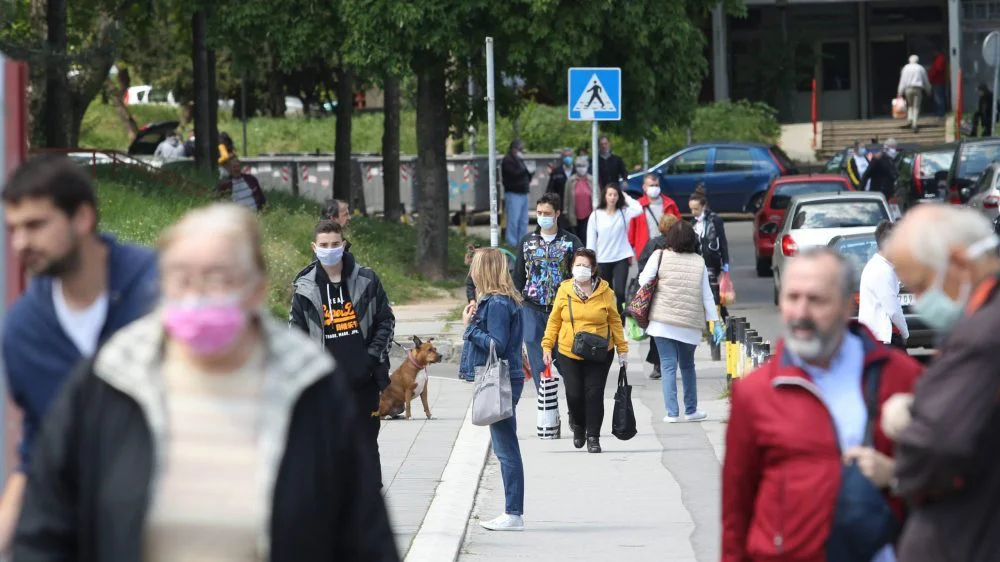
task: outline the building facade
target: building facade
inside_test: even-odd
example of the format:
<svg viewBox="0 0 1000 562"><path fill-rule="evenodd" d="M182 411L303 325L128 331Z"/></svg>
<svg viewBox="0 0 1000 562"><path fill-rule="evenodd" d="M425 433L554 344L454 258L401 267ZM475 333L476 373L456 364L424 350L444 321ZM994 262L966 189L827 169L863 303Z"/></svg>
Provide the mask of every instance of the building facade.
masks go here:
<svg viewBox="0 0 1000 562"><path fill-rule="evenodd" d="M943 56L948 65L950 100L958 96L959 67L962 71L962 102L966 111L975 107L979 83L992 85L993 71L982 59L982 41L989 32L1000 28L1000 0L747 0L747 15L743 18L726 17L718 8L713 15L711 29L711 87L714 99L745 99L765 101L777 107L782 122L805 122L811 120L812 80L816 79L818 116L820 120L843 120L885 117L891 115L891 103L896 94L900 70L912 53L918 55L922 64L929 67L937 56Z"/></svg>

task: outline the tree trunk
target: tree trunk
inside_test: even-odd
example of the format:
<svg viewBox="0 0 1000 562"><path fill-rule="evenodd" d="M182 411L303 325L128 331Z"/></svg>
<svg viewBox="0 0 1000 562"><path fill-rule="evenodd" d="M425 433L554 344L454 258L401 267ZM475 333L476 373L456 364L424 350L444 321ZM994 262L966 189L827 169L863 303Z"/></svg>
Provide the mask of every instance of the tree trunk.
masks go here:
<svg viewBox="0 0 1000 562"><path fill-rule="evenodd" d="M212 163L217 162L219 157L218 102L219 98L216 78L217 72L216 52L210 48L206 53L207 65L206 71L208 82L208 97L207 104L209 117L208 122L209 148Z"/></svg>
<svg viewBox="0 0 1000 562"><path fill-rule="evenodd" d="M353 83L354 73L350 68L341 67L337 68L337 77L336 94L337 98L335 144L335 154L333 192L333 197L345 201L353 203L351 188L351 155L352 149L351 140L353 105Z"/></svg>
<svg viewBox="0 0 1000 562"><path fill-rule="evenodd" d="M417 105L418 199L417 205L419 216L416 224L417 242L415 265L417 272L432 280L443 280L447 275L448 217L448 184L446 162L446 144L448 125L448 116L446 104L446 84L445 61L435 56L428 56L423 58L418 58L414 69L418 79Z"/></svg>
<svg viewBox="0 0 1000 562"><path fill-rule="evenodd" d="M46 11L46 44L47 54L45 78L44 121L45 147L69 147L72 127L72 110L68 76L69 68L67 56L67 0L47 0Z"/></svg>
<svg viewBox="0 0 1000 562"><path fill-rule="evenodd" d="M207 19L204 10L198 10L192 17L192 31L193 47L192 54L194 89L194 108L193 112L195 128L195 159L197 166L205 170L212 170L217 166L212 157L214 151L211 145L211 113L210 105L209 53L206 45Z"/></svg>
<svg viewBox="0 0 1000 562"><path fill-rule="evenodd" d="M384 220L394 223L399 222L401 214L400 201L400 92L399 78L388 74L384 83L384 128L382 140L382 155L383 159L382 174L383 182Z"/></svg>
<svg viewBox="0 0 1000 562"><path fill-rule="evenodd" d="M285 92L283 84L283 76L278 65L276 56L272 53L268 57L267 87L268 97L268 102L267 106L268 114L273 117L285 117L286 110L285 97Z"/></svg>

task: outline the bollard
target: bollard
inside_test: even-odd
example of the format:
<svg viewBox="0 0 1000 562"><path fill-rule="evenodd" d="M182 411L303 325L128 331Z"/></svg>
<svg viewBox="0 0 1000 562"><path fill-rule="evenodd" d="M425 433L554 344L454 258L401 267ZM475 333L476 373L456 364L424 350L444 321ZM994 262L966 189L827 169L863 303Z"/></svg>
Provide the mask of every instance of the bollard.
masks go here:
<svg viewBox="0 0 1000 562"><path fill-rule="evenodd" d="M742 378L746 373L743 357L745 353L745 341L746 335L749 325L747 321L741 318L741 320L738 325L737 334L737 344L735 362L736 360L736 369L738 378Z"/></svg>
<svg viewBox="0 0 1000 562"><path fill-rule="evenodd" d="M721 344L716 344L714 340L714 327L716 322L710 322L710 340L711 344L710 349L712 361L720 361L722 350ZM721 319L721 311L717 305L717 317Z"/></svg>
<svg viewBox="0 0 1000 562"><path fill-rule="evenodd" d="M756 330L752 329L748 329L745 333L743 349L743 355L742 359L744 364L743 376L747 375L753 370L752 361L752 344L757 334Z"/></svg>
<svg viewBox="0 0 1000 562"><path fill-rule="evenodd" d="M763 342L763 338L759 335L754 337L751 341L751 370L755 370L760 364L758 354L759 356L759 347Z"/></svg>
<svg viewBox="0 0 1000 562"><path fill-rule="evenodd" d="M735 341L735 317L728 317L726 324L726 337L725 344L727 385L730 384L734 377L733 360L733 349Z"/></svg>

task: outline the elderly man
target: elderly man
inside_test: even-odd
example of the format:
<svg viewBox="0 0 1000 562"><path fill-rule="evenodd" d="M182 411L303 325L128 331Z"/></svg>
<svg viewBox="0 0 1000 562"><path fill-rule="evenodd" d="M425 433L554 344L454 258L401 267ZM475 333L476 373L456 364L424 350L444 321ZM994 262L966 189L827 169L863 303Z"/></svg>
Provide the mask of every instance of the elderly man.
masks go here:
<svg viewBox="0 0 1000 562"><path fill-rule="evenodd" d="M896 435L897 459L893 488L911 507L907 526L899 544L900 559L909 562L982 562L1000 560L1000 472L996 469L1000 463L1000 364L997 360L997 335L1000 331L1000 300L997 296L1000 261L996 253L997 239L988 220L974 210L944 205L921 205L906 215L889 240L888 255L902 281L917 295L917 312L944 337L937 356L918 385L914 396L894 397L887 406L883 423L889 437Z"/></svg>
<svg viewBox="0 0 1000 562"><path fill-rule="evenodd" d="M909 392L920 373L921 366L903 352L885 346L859 324L849 322L853 287L851 267L843 257L826 247L805 250L784 268L779 300L784 332L772 361L733 384L722 482L722 562L774 561L894 561L892 545L902 512L883 495L892 477L892 442L876 428L882 402L894 393ZM869 506L859 530L837 507L843 497L864 498Z"/></svg>
<svg viewBox="0 0 1000 562"><path fill-rule="evenodd" d="M918 124L920 109L924 95L931 92L931 86L927 71L919 62L919 56L911 55L907 64L902 68L898 88L898 96L906 98L909 123L902 128L911 127L915 133L919 130Z"/></svg>

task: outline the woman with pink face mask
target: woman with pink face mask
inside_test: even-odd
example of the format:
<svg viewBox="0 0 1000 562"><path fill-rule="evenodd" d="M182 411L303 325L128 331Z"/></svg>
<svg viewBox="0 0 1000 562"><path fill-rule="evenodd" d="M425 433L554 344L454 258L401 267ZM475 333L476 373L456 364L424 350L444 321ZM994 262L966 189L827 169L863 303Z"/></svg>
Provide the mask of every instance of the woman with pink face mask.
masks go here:
<svg viewBox="0 0 1000 562"><path fill-rule="evenodd" d="M158 310L119 331L68 381L49 414L28 475L27 490L13 548L14 559L174 561L178 560L399 561L372 462L359 439L354 404L332 357L303 334L272 318L264 309L267 282L258 221L248 209L226 202L191 211L162 235L160 250L162 303Z"/></svg>

